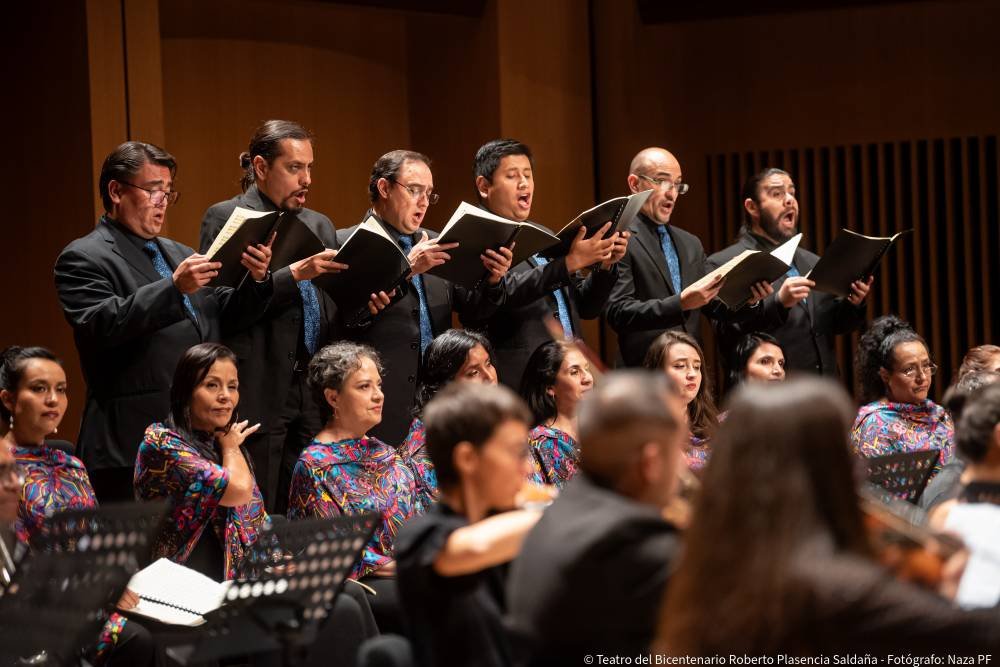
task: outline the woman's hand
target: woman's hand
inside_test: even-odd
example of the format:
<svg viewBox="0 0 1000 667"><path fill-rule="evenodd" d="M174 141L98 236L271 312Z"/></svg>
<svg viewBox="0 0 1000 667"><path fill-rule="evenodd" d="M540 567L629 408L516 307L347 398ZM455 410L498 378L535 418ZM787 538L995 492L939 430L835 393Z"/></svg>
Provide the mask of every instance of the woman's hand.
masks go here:
<svg viewBox="0 0 1000 667"><path fill-rule="evenodd" d="M261 427L259 423L249 426L249 419L244 421L231 424L227 431L219 434L217 438L223 450L239 449L245 439L258 430Z"/></svg>

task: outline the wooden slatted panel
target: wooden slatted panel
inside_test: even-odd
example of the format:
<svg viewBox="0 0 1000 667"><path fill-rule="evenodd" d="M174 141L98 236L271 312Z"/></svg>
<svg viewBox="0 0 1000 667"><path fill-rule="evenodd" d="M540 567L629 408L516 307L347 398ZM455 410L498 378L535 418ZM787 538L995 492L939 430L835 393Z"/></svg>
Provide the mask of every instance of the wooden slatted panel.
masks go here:
<svg viewBox="0 0 1000 667"><path fill-rule="evenodd" d="M742 223L741 185L750 175L769 165L788 170L797 184L803 246L821 255L843 226L870 235L886 236L908 228L914 229L880 266L868 305L868 318L893 312L907 320L927 339L933 358L941 368L932 394L939 399L969 347L990 342L1000 333L1000 315L992 304L1000 295L1000 153L997 136L907 140L893 143L763 150L713 155L708 158L709 252L731 244ZM854 387L853 353L860 333L839 337L836 350L844 382Z"/></svg>

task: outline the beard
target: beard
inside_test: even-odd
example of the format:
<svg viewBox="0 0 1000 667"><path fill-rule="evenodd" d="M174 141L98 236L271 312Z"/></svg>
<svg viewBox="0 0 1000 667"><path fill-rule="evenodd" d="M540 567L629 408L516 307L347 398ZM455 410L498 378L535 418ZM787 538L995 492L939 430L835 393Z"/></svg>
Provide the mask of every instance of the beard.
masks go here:
<svg viewBox="0 0 1000 667"><path fill-rule="evenodd" d="M791 229L786 231L781 227L780 222L781 218L785 215L784 211L777 217L772 216L768 211L760 210L760 226L765 235L774 241L780 243L787 241L795 235L797 231L797 219L796 226Z"/></svg>

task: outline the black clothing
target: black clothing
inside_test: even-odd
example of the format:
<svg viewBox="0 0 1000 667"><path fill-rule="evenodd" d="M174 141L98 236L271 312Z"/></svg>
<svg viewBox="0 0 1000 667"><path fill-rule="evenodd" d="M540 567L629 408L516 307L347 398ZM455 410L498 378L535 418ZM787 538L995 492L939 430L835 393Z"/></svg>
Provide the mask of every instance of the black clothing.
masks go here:
<svg viewBox="0 0 1000 667"><path fill-rule="evenodd" d="M504 600L503 596L504 568L494 567L472 574L447 578L436 573L434 563L452 532L470 524L465 517L456 513L446 503L438 502L425 514L412 520L397 535L395 548L400 594L410 629L410 636L418 664L424 667L451 665L476 666L501 666L511 664L508 642L503 626Z"/></svg>
<svg viewBox="0 0 1000 667"><path fill-rule="evenodd" d="M629 655L648 652L655 631L669 570L679 550L679 537L674 527L663 520L657 508L638 503L593 483L582 471L571 480L528 535L519 556L512 563L508 584L509 623L515 655L527 665L581 664L585 655Z"/></svg>
<svg viewBox="0 0 1000 667"><path fill-rule="evenodd" d="M247 327L263 313L273 290L272 281L260 283L248 279L240 288L202 288L188 296L199 318L194 322L171 279L159 276L150 257L122 227L103 218L92 232L70 243L60 254L55 265L55 284L64 313L73 330L87 388L87 396L78 444L80 456L92 474L106 469L121 472L108 477L121 482L132 473L138 446L149 423L165 420L169 411L169 390L178 360L189 347L204 342L221 340L224 335ZM179 243L162 237L155 239L168 266L173 269L195 251ZM114 495L123 498L131 497L131 483L126 489L116 489ZM110 497L95 486L100 502Z"/></svg>
<svg viewBox="0 0 1000 667"><path fill-rule="evenodd" d="M412 286L376 316L355 326L349 326L338 316L337 337L370 345L380 354L385 371L383 378L384 406L382 423L369 433L390 445L400 445L408 430L421 360L419 306L417 291ZM423 273L422 278L433 334L437 336L452 327L452 312L456 311L463 322L484 321L505 301L504 281L493 287L484 282L482 286L474 291L453 284L439 277ZM375 216L391 238L397 239L402 235L390 225ZM338 232L338 238L342 244L356 228L352 227ZM414 245L419 242L422 229L411 236ZM436 238L436 232L428 231L429 238ZM365 220L374 213L370 211L364 216Z"/></svg>
<svg viewBox="0 0 1000 667"><path fill-rule="evenodd" d="M856 307L844 298L813 290L807 299L787 310L777 299L777 293L787 276L783 276L773 284L776 293L765 299L761 307L762 317L752 322L718 322L716 326L719 348L725 364L729 364L729 353L742 336L755 331L770 333L781 343L786 361L786 370L833 376L838 374L834 336L856 330L865 320L865 306ZM713 270L748 249L769 252L777 246L772 242L743 228L736 243L707 258L708 270ZM800 247L795 252L792 264L803 277L815 266L820 257Z"/></svg>
<svg viewBox="0 0 1000 667"><path fill-rule="evenodd" d="M253 390L242 392L239 410L241 418L261 423L261 428L247 439L246 446L252 457L255 473L268 511L282 513L286 509L291 469L302 450L322 427L322 418L310 392L306 390L304 400L300 400L304 372L296 372L296 368L305 369L310 357L303 341L303 315L302 296L288 266L273 271L274 293L265 315L247 329L224 336L223 341L239 358L240 385ZM200 246L202 253L207 250L236 207L259 211L275 211L279 208L252 185L245 193L210 207L205 213L201 226ZM333 223L326 216L304 207L294 215L313 232L327 248L339 248ZM317 350L331 340L336 307L323 291L316 289L320 307L320 325Z"/></svg>

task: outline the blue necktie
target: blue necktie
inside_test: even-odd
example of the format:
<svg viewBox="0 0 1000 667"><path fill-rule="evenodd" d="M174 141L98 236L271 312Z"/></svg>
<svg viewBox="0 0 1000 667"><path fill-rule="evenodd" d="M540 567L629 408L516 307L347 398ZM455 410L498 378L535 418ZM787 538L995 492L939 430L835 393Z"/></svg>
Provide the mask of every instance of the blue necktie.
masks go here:
<svg viewBox="0 0 1000 667"><path fill-rule="evenodd" d="M151 259L154 268L159 275L163 278L172 279L173 272L167 263L157 243L152 239L148 239L142 248ZM184 294L182 296L184 305L194 322L198 322L197 314L188 295Z"/></svg>
<svg viewBox="0 0 1000 667"><path fill-rule="evenodd" d="M312 355L316 352L320 326L320 307L316 289L309 279L296 282L301 296L303 307L303 342L308 353Z"/></svg>
<svg viewBox="0 0 1000 667"><path fill-rule="evenodd" d="M797 269L793 264L791 264L788 271L785 273L788 278L798 277L802 275L800 273ZM803 299L800 303L805 304L807 301L807 299Z"/></svg>
<svg viewBox="0 0 1000 667"><path fill-rule="evenodd" d="M573 339L573 334L572 321L570 315L567 302L560 288L552 292L552 295L555 299L557 305L558 317L564 332L565 339ZM539 266L544 266L548 263L548 259L536 254L534 258Z"/></svg>
<svg viewBox="0 0 1000 667"><path fill-rule="evenodd" d="M656 226L657 232L659 237L661 248L665 257L671 280L674 293L679 295L683 289L679 259L671 237L667 231L666 224Z"/></svg>
<svg viewBox="0 0 1000 667"><path fill-rule="evenodd" d="M422 275L414 275L411 280L417 294L419 302L419 317L420 339L421 357L433 338L433 331L423 283L422 280ZM413 247L412 237L408 235L400 235L399 240L404 252L408 255Z"/></svg>

